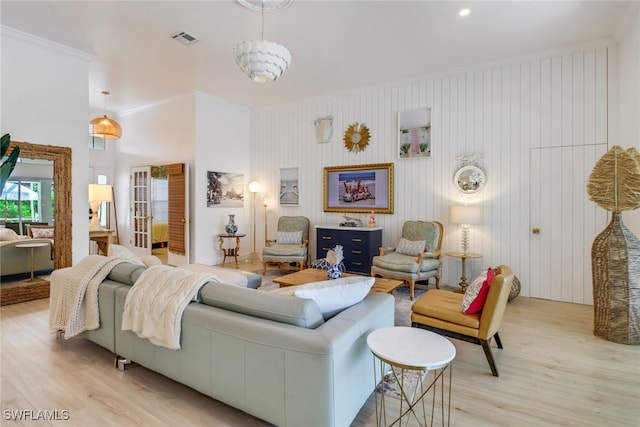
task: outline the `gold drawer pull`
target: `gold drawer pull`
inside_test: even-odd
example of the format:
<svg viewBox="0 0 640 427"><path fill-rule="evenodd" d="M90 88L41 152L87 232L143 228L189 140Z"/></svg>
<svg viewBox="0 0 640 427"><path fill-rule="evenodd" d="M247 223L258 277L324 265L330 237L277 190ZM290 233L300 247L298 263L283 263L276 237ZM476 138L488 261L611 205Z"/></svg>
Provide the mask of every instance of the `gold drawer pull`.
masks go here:
<svg viewBox="0 0 640 427"><path fill-rule="evenodd" d="M358 238L352 238L352 242L362 242L362 239Z"/></svg>
<svg viewBox="0 0 640 427"><path fill-rule="evenodd" d="M322 236L322 239L325 240L332 240L332 237L328 236Z"/></svg>
<svg viewBox="0 0 640 427"><path fill-rule="evenodd" d="M352 262L351 264L359 266L361 266L364 264L361 262Z"/></svg>
<svg viewBox="0 0 640 427"><path fill-rule="evenodd" d="M352 254L362 254L363 252L364 251L354 250L353 249Z"/></svg>
<svg viewBox="0 0 640 427"><path fill-rule="evenodd" d="M334 248L327 247L323 247L322 250L324 251L328 251Z"/></svg>

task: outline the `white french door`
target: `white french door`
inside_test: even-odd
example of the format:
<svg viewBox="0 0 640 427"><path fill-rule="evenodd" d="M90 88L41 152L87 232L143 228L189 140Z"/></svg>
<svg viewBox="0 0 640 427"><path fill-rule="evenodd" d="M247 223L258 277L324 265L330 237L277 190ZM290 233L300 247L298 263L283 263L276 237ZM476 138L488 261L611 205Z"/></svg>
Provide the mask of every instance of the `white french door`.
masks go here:
<svg viewBox="0 0 640 427"><path fill-rule="evenodd" d="M586 184L593 165L608 150L606 144L537 148L531 149L531 172L530 193L531 197L530 264L530 297L585 304L593 304L591 267L591 248L594 238L607 226L607 213L588 198L586 191Z"/></svg>
<svg viewBox="0 0 640 427"><path fill-rule="evenodd" d="M150 255L152 250L151 229L151 195L150 191L151 181L151 166L144 166L142 167L135 167L130 169L130 207L131 229L131 239L130 243L131 249L138 256Z"/></svg>

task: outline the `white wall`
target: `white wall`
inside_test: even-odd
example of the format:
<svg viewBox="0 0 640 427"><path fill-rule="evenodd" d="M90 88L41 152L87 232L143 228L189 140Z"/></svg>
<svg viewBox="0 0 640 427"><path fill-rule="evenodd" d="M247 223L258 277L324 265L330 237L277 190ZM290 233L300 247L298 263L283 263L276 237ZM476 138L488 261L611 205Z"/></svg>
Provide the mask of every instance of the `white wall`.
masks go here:
<svg viewBox="0 0 640 427"><path fill-rule="evenodd" d="M72 228L72 261L74 265L89 252L88 227L88 171L87 122L88 100L88 68L90 58L87 54L52 43L3 26L2 30L1 53L2 66L1 121L2 133L10 133L13 140L48 145L70 147L72 151L72 171L73 181L71 188L73 221Z"/></svg>
<svg viewBox="0 0 640 427"><path fill-rule="evenodd" d="M630 14L628 19L617 38L620 44L619 53L619 78L620 104L619 113L620 141L615 143L625 148L634 147L640 151L640 7L636 6L635 11ZM635 235L640 236L640 209L624 212L623 217L624 222Z"/></svg>
<svg viewBox="0 0 640 427"><path fill-rule="evenodd" d="M191 93L121 115L119 122L123 130L122 138L114 143L116 161L114 169L115 174L114 187L118 211L118 223L120 235L120 243L126 246L130 244L131 233L130 212L130 192L129 172L131 167L141 166L162 165L177 163L186 163L192 176L195 153L195 95Z"/></svg>
<svg viewBox="0 0 640 427"><path fill-rule="evenodd" d="M224 232L224 227L228 221L228 214L236 214L235 219L239 233L248 235L241 240L240 254L244 259L252 250L253 243L251 198L249 196L248 185L254 178L251 173L250 163L251 153L250 139L251 131L251 112L248 108L229 103L197 91L196 96L196 131L195 172L191 178L193 193L191 197L195 209L193 211L191 230L195 235L194 244L195 262L207 264L219 264L223 259L217 241L217 235ZM244 175L244 186L245 196L243 208L206 207L207 171L233 173L240 173Z"/></svg>
<svg viewBox="0 0 640 427"><path fill-rule="evenodd" d="M513 267L523 286L522 295L530 295L530 211L534 202L530 200L530 149L535 148L601 144L606 145L611 131L608 121L611 98L607 73L611 40L603 40L557 51L508 60L504 63L370 89L274 108L256 111L252 141L252 171L255 179L263 184L265 196L276 202L279 167L299 167L301 176L301 207L281 207L273 203L268 212L269 238L274 236L279 215L306 215L313 225L339 223L343 214L323 212L323 167L395 162L395 213L390 215L377 215L378 222L383 228L383 245L394 245L399 239L402 223L409 219L438 220L444 223L447 232L442 252L459 250L459 229L449 221L449 206L465 201L452 185L458 155L482 153L480 165L487 169L488 185L474 201L483 205L483 224L472 228L471 251L483 253L483 260L471 262L471 278L486 266L504 263ZM432 157L428 159L397 159L397 112L432 107ZM372 136L369 147L362 153L351 153L345 150L342 138L347 126L359 121L369 127ZM326 114L335 116L333 141L324 145L315 142L313 121ZM444 256L443 281L452 285L458 284L460 261ZM583 182L576 184L580 200L586 205L587 196ZM596 159L585 159L581 168L590 170ZM258 235L262 244L263 219L258 217ZM315 256L315 233L312 233L311 252ZM367 214L349 214L367 221ZM589 253L588 248L580 247L577 253ZM560 225L560 218L551 218Z"/></svg>

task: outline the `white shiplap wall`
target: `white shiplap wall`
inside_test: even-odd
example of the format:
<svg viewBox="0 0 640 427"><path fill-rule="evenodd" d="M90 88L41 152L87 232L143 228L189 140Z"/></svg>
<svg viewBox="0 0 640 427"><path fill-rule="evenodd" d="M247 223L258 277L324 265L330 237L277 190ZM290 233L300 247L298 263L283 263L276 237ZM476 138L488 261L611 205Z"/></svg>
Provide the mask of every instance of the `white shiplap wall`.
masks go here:
<svg viewBox="0 0 640 427"><path fill-rule="evenodd" d="M465 202L482 204L483 223L472 227L471 251L483 253L483 259L468 263L467 277L474 277L484 268L502 263L511 265L522 284L522 295L590 303L590 259L581 260L580 283L571 284L581 290L558 296L539 282L562 276L561 271L551 271L544 277L531 271L551 267L561 270L570 267L561 263L542 265L539 256L531 260L531 210L541 202L531 199L531 182L541 178L532 174L530 158L532 151L552 147L607 144L609 104L609 52L614 48L609 40L562 52L518 59L498 65L460 71L445 75L347 93L254 112L252 135L252 177L263 185L262 195L269 198L267 221L269 238L275 237L277 218L281 215L303 215L310 218L312 225L339 223L342 214L323 212L323 167L394 162L394 214L377 215L377 222L383 227L383 245L393 246L399 238L403 221L410 219L437 220L445 224L446 234L442 252L458 250L460 237L458 227L449 223L449 206ZM432 108L432 158L397 160L397 112ZM596 213L596 206L587 200L583 178L588 175L596 159L588 155L583 158L554 158L553 168L571 167L572 173L563 175L574 196L569 203L564 203L558 217L547 218L550 223L565 225L573 210L590 213L581 217L593 218L596 228L606 221L606 213ZM458 155L477 153L484 155L479 164L488 172L488 183L480 195L465 200L452 184ZM301 207L280 207L277 203L279 170L283 167L300 167ZM342 137L346 127L355 122L366 123L372 135L370 144L363 153L350 153L344 148ZM564 231L551 237L551 245L575 240L576 244L565 248L588 258L592 238L578 231ZM314 119L327 115L334 116L334 134L331 143L317 144L314 134ZM460 261L443 255L443 282L454 286L460 277ZM260 209L257 220L258 226L257 241L263 242L264 212ZM315 235L313 231L310 245L313 259L315 255ZM366 222L369 215L351 214ZM551 170L546 167L539 172L546 174Z"/></svg>

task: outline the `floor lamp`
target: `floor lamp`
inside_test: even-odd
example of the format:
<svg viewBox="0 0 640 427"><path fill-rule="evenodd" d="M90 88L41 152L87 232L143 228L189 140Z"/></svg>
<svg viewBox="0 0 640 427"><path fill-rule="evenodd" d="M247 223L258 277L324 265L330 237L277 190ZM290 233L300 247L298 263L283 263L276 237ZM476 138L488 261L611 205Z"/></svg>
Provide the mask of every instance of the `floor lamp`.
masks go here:
<svg viewBox="0 0 640 427"><path fill-rule="evenodd" d="M252 195L253 221L253 249L249 259L253 262L257 261L256 244L256 208L255 199L256 195L260 190L260 185L257 181L253 181L249 183L249 190Z"/></svg>

